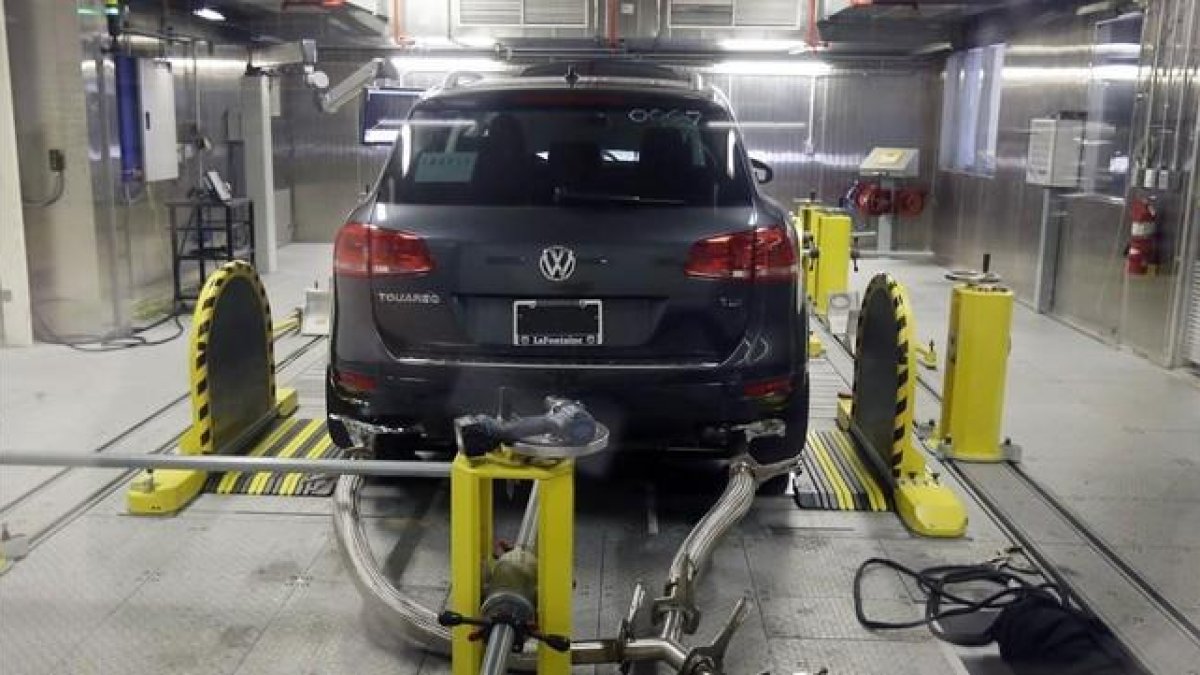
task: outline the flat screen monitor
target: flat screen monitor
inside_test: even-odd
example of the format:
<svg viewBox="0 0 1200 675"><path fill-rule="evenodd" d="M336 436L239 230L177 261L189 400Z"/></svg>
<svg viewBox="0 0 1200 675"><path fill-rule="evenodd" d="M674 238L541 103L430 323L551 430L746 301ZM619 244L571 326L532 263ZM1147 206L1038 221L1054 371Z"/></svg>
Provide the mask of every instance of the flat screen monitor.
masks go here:
<svg viewBox="0 0 1200 675"><path fill-rule="evenodd" d="M208 170L205 175L205 179L206 185L211 195L216 199L222 202L227 203L233 198L228 185L216 170Z"/></svg>
<svg viewBox="0 0 1200 675"><path fill-rule="evenodd" d="M365 92L363 98L361 122L361 143L368 145L391 145L397 137L401 126L407 118L410 109L423 90L417 89L385 88L368 88Z"/></svg>

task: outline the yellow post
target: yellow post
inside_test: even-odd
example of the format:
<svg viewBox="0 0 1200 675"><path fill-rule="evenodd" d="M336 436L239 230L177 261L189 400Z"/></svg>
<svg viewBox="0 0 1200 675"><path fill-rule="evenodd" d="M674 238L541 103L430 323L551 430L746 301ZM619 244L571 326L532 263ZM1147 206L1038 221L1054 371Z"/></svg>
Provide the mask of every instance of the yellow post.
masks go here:
<svg viewBox="0 0 1200 675"><path fill-rule="evenodd" d="M819 253L817 257L812 296L815 313L825 317L828 313L830 295L846 292L848 288L852 239L851 235L852 225L849 215L841 211L824 209L814 214L816 247Z"/></svg>
<svg viewBox="0 0 1200 675"><path fill-rule="evenodd" d="M818 202L808 200L800 203L796 217L802 235L800 239L801 246L804 247L806 243L815 250L817 236L815 215L820 207ZM804 286L806 295L811 303L815 300L817 260L814 251L803 253L800 258L804 275Z"/></svg>
<svg viewBox="0 0 1200 675"><path fill-rule="evenodd" d="M490 480L482 478L472 468L466 457L460 453L453 462L451 477L451 583L450 609L468 617L477 616L480 608L486 567L491 558L491 535L492 521L490 514L492 505ZM481 641L468 639L475 628L471 626L462 625L451 628L452 644L452 675L477 675L482 659L484 646Z"/></svg>
<svg viewBox="0 0 1200 675"><path fill-rule="evenodd" d="M941 452L949 458L966 461L996 462L1016 459L1016 447L1000 442L1013 302L1013 292L999 284L957 284L952 292L943 386L941 415L935 438Z"/></svg>
<svg viewBox="0 0 1200 675"><path fill-rule="evenodd" d="M544 633L568 636L572 633L573 554L573 512L574 497L573 470L569 470L539 482L538 541L538 607L539 627ZM538 651L538 673L542 675L567 675L571 669L571 654L556 651L540 644Z"/></svg>
<svg viewBox="0 0 1200 675"><path fill-rule="evenodd" d="M451 582L450 609L464 616L479 616L487 575L491 569L493 532L493 480L526 480L538 482L538 590L536 623L542 633L570 636L572 631L574 477L574 460L560 460L550 464L536 465L514 460L503 451L472 461L460 453L453 462L451 474ZM452 675L478 675L485 647L482 641L468 639L475 627L458 625L452 628ZM543 645L538 648L538 675L569 675L572 655L555 651Z"/></svg>

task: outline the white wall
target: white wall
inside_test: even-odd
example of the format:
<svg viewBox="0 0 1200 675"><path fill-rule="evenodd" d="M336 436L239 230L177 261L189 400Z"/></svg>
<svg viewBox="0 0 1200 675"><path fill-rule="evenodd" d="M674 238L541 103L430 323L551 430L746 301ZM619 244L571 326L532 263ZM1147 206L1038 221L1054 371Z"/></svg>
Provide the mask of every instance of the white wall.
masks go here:
<svg viewBox="0 0 1200 675"><path fill-rule="evenodd" d="M14 180L0 181L0 346L24 346L32 343L29 289L23 216L18 182ZM5 22L0 22L0 176L18 176L18 164L11 83ZM0 16L4 15L4 0L0 0Z"/></svg>
<svg viewBox="0 0 1200 675"><path fill-rule="evenodd" d="M72 2L15 2L7 1L5 15L8 31L8 58L11 68L21 190L28 199L45 198L50 192L54 182L48 167L47 152L53 148L65 151L65 188L61 199L49 207L25 207L24 219L35 326L46 325L59 334L100 332L112 319L111 306L104 300L106 280L102 277L88 149L88 117L81 65L84 53L78 40L76 4Z"/></svg>

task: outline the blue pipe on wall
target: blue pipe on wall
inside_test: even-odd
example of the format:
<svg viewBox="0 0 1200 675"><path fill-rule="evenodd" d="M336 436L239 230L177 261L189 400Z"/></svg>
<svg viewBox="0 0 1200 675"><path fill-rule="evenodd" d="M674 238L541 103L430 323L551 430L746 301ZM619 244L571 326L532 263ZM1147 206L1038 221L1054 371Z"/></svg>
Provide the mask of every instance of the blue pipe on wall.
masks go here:
<svg viewBox="0 0 1200 675"><path fill-rule="evenodd" d="M142 180L143 171L142 138L141 140L138 67L137 58L117 52L114 56L117 118L121 168L121 178L123 182L134 182Z"/></svg>

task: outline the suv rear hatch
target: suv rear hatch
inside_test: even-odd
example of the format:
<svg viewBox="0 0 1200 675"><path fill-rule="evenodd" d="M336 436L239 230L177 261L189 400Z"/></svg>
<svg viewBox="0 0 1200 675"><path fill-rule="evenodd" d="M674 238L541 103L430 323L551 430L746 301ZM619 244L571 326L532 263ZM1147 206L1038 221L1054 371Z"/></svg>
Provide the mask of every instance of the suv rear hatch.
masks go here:
<svg viewBox="0 0 1200 675"><path fill-rule="evenodd" d="M739 346L752 320L752 298L757 284L791 280L795 254L782 224L757 224L746 160L726 111L701 98L553 90L446 96L423 102L416 108L380 181L368 223L348 225L338 237L338 273L367 279L377 331L393 355L602 363L720 362Z"/></svg>

